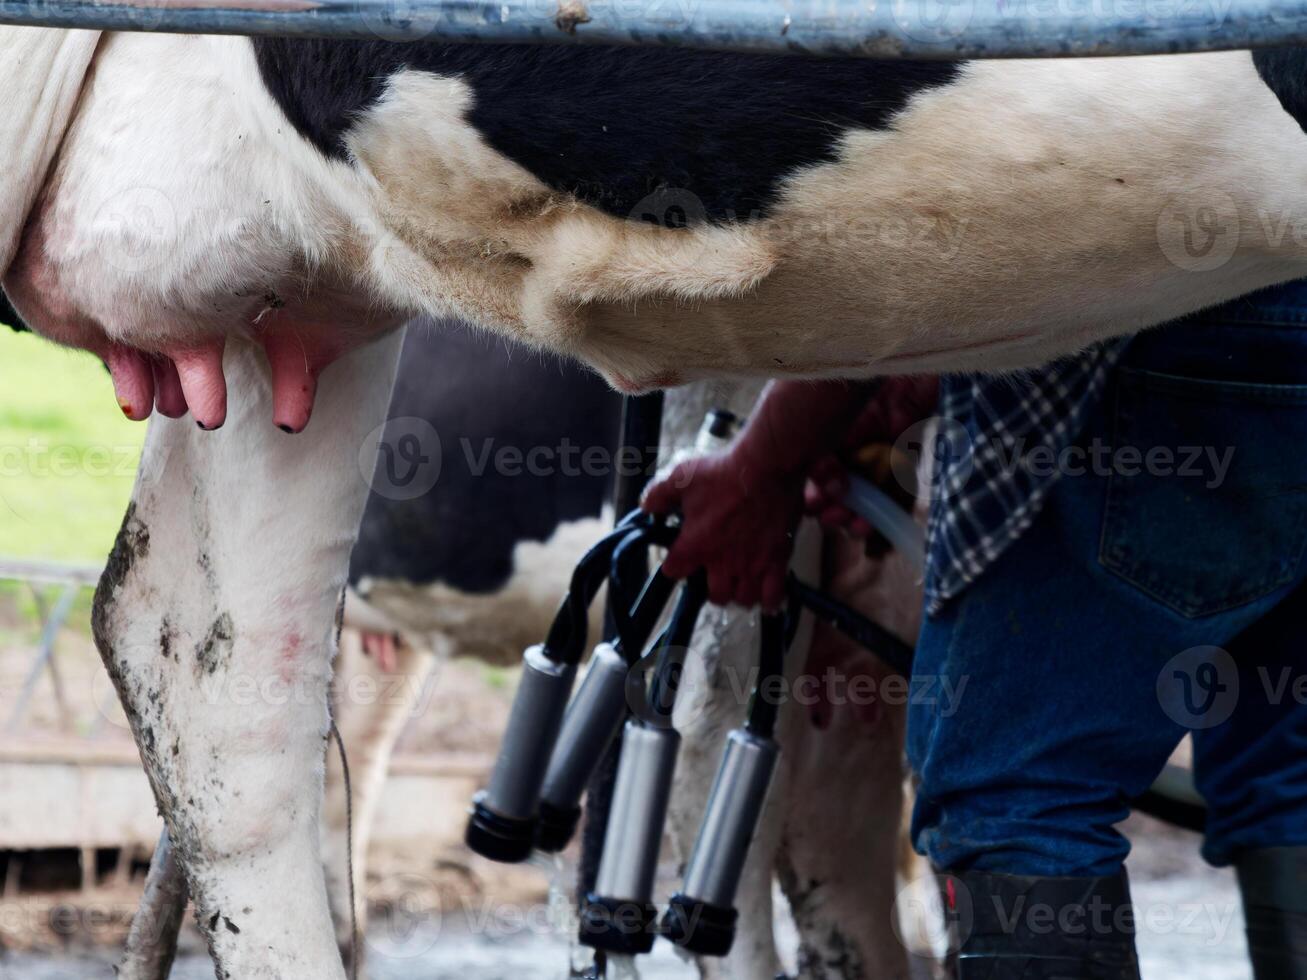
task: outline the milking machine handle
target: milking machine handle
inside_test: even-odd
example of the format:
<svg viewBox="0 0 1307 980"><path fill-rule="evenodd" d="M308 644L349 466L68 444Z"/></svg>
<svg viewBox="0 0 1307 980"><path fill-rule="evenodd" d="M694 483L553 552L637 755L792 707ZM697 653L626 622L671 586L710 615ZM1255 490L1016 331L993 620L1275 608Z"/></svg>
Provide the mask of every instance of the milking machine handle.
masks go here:
<svg viewBox="0 0 1307 980"><path fill-rule="evenodd" d="M568 591L561 603L543 645L545 655L556 663L579 664L587 644L589 607L609 576L614 551L637 529L653 527L661 522L637 509L625 516L615 529L599 540L580 560L574 568Z"/></svg>
<svg viewBox="0 0 1307 980"><path fill-rule="evenodd" d="M801 581L791 572L787 580L787 592L790 598L792 612L798 606L806 607L815 617L833 627L868 650L900 674L910 677L915 653L914 648L874 621L864 616L820 590ZM792 616L792 622L797 626L797 616Z"/></svg>
<svg viewBox="0 0 1307 980"><path fill-rule="evenodd" d="M660 567L648 574L648 550L655 545L667 548L675 538L676 529L660 521L654 521L633 529L618 545L612 554L609 577L610 602L609 606L617 636L616 646L631 664L637 663L642 655L649 636L662 613L677 583L663 574ZM628 586L637 575L642 584L638 594L632 596Z"/></svg>
<svg viewBox="0 0 1307 980"><path fill-rule="evenodd" d="M638 598L629 596L628 584L636 568L646 568L650 546L671 547L680 529L680 524L634 510L585 554L576 567L569 589L545 642L545 653L562 663L578 663L585 648L588 607L606 579L613 594L611 605L618 634L615 644L632 666L641 659L649 635L677 584L657 569L645 580ZM789 603L787 615L764 615L760 644L760 684L783 670L783 658L797 626L799 609L804 608L870 651L899 673L910 675L915 650L880 625L791 573L785 582ZM648 701L658 714L669 717L679 676L700 610L707 600L706 575L701 569L686 580L668 626L653 645L657 654ZM749 716L765 731L775 727L774 707L756 692Z"/></svg>
<svg viewBox="0 0 1307 980"><path fill-rule="evenodd" d="M915 652L914 648L877 623L819 589L802 581L792 571L787 577L786 590L790 601L789 634L782 643L782 649L787 648L797 625L797 615L793 615L800 606L806 608L817 617L864 647L897 672L906 676L910 675ZM643 530L645 544L671 547L682 525L649 518L641 523L637 512L627 515L621 526L628 529L627 536L632 536L636 529ZM614 547L611 564L616 568L619 550L635 545L622 538ZM639 635L641 644L652 627L651 622L645 632ZM646 585L646 590L661 573L655 572ZM632 645L628 650L628 656L639 657ZM662 587L671 588L663 582Z"/></svg>
<svg viewBox="0 0 1307 980"><path fill-rule="evenodd" d="M768 739L774 735L779 711L779 700L769 690L775 679L783 676L785 656L791 637L787 629L786 616L781 613L763 614L760 627L760 644L758 681L753 692L747 714L746 728L751 734Z"/></svg>
<svg viewBox="0 0 1307 980"><path fill-rule="evenodd" d="M640 595L625 618L625 625L618 623L619 635L616 645L629 664L633 666L641 659L649 637L654 629L678 583L663 573L660 568L655 570L645 583Z"/></svg>
<svg viewBox="0 0 1307 980"><path fill-rule="evenodd" d="M670 717L680 679L680 675L700 612L707 601L707 575L701 570L694 573L685 580L670 620L657 645L657 658L649 694L649 703L655 713L665 718Z"/></svg>

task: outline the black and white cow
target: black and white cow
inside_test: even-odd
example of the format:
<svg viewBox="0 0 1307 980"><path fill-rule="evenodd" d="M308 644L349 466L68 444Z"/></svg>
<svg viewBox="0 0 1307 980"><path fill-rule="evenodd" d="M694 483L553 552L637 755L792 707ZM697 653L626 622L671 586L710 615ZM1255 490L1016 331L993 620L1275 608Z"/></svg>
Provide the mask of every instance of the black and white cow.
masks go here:
<svg viewBox="0 0 1307 980"><path fill-rule="evenodd" d="M1306 57L1298 51L956 66L632 50L288 41L53 31L0 29L0 70L9 98L0 133L13 161L0 195L0 262L6 288L31 326L57 341L94 350L110 364L123 412L140 419L157 407L136 492L97 602L97 640L121 693L223 977L341 977L315 837L333 620L365 494L357 473L358 448L383 419L399 344L388 332L415 312L462 315L491 330L586 360L628 391L723 375L835 376L1022 367L1307 272Z"/></svg>
<svg viewBox="0 0 1307 980"><path fill-rule="evenodd" d="M103 35L6 285L35 326L59 340L97 349L113 366L125 411L142 418L154 401L212 427L223 421L222 338L241 330L266 347L275 381L274 421L296 432L306 424L319 371L335 357L416 310L461 315L491 329L590 361L617 387L635 391L720 374L831 376L1022 367L1307 271L1302 79L1307 61L1300 51L960 64L787 58L696 51ZM69 59L57 81L71 88L81 62Z"/></svg>

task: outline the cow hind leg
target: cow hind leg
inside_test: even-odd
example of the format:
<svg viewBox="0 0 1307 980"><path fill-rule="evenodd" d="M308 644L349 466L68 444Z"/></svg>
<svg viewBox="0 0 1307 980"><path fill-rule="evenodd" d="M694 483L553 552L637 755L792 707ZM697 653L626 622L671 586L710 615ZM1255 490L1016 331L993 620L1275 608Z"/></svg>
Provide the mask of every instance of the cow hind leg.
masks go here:
<svg viewBox="0 0 1307 980"><path fill-rule="evenodd" d="M118 691L188 884L219 978L258 980L289 977L344 978L329 914L318 837L324 751L328 728L327 691L338 604L366 490L356 456L362 439L383 420L398 349L398 336L361 350L334 367L312 426L301 435L281 435L269 422L271 407L266 364L252 344L229 340L225 368L236 408L221 431L202 432L188 419L152 421L133 500L96 595L93 622L97 645Z"/></svg>
<svg viewBox="0 0 1307 980"><path fill-rule="evenodd" d="M752 668L757 662L759 633L754 618L742 611L709 607L702 615L690 646L673 721L683 738L668 813L668 833L673 858L684 866L694 845L729 731L743 724ZM780 832L780 812L773 801L764 810L736 898L739 916L734 947L725 959L699 957L695 963L703 980L751 980L774 977L781 970L773 933L772 863ZM675 389L667 393L661 439L664 469L676 461L675 453L692 446L705 414L711 409L728 409L743 417L749 414L761 388L758 384L700 384ZM785 796L782 787L773 788L772 801Z"/></svg>
<svg viewBox="0 0 1307 980"><path fill-rule="evenodd" d="M901 728L891 718L871 725L848 712L840 712L825 731L811 730L790 742L788 761L790 791L787 795L785 829L777 860L779 877L800 935L799 976L803 980L860 980L865 977L907 980L908 960L893 924L898 873L902 858L900 817L902 810Z"/></svg>
<svg viewBox="0 0 1307 980"><path fill-rule="evenodd" d="M744 710L739 685L747 685L756 655L758 631L747 613L709 608L701 617L689 651L673 717L674 726L683 737L668 814L668 830L675 860L683 867L693 849L729 731L743 724ZM771 856L778 842L780 821L773 802L765 808L737 895L738 920L735 941L727 958L699 957L695 963L703 980L738 980L776 976L780 967L772 930ZM772 793L772 800L784 794Z"/></svg>
<svg viewBox="0 0 1307 980"><path fill-rule="evenodd" d="M784 764L788 772L783 839L777 855L778 874L800 935L799 975L802 980L861 980L866 977L906 980L911 964L896 927L898 882L904 870L904 778L903 745L907 683L857 645L828 626L815 627L805 679L817 683L805 688L805 711L793 718ZM914 635L919 601L914 574L897 556L873 565L863 557L861 544L828 535L826 588L835 596L904 636Z"/></svg>

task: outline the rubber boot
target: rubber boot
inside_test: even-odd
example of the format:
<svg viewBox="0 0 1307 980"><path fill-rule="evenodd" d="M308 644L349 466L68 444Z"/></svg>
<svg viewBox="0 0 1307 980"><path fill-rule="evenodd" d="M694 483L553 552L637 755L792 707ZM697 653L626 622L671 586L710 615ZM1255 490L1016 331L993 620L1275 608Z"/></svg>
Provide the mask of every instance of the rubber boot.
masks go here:
<svg viewBox="0 0 1307 980"><path fill-rule="evenodd" d="M1242 854L1236 864L1245 914L1249 951L1256 980L1307 980L1307 847L1286 847L1249 851Z"/></svg>
<svg viewBox="0 0 1307 980"><path fill-rule="evenodd" d="M959 945L956 959L958 980L1139 980L1139 971L1134 939L1135 927L1127 875L1124 870L1117 875L1103 878L1022 876L974 872L945 877L945 902Z"/></svg>

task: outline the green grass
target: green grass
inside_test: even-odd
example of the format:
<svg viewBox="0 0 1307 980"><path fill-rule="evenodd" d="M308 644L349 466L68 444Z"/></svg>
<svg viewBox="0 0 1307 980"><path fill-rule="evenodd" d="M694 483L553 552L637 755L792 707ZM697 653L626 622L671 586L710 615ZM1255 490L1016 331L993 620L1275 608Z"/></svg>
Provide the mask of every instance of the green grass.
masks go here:
<svg viewBox="0 0 1307 980"><path fill-rule="evenodd" d="M109 550L128 502L146 426L126 420L117 407L109 377L97 358L64 350L34 336L0 328L0 556L91 562L101 562Z"/></svg>

